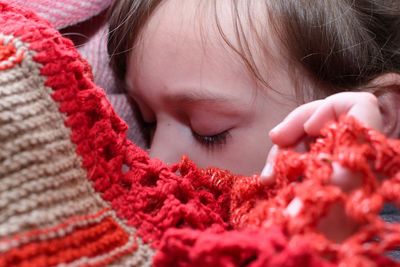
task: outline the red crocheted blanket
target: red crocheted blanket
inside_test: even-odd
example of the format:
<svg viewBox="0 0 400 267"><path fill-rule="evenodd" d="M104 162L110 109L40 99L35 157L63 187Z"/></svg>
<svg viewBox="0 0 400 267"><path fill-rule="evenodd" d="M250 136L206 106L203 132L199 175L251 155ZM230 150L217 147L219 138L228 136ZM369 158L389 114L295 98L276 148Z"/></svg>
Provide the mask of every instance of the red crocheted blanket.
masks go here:
<svg viewBox="0 0 400 267"><path fill-rule="evenodd" d="M126 138L126 124L115 114L103 91L94 84L88 64L80 58L71 41L65 39L45 21L28 11L15 8L0 2L0 266L119 266L294 266L400 266L386 254L400 245L400 228L398 223L386 223L378 216L385 202L400 206L400 141L387 139L380 133L362 127L351 118L342 118L339 122L328 124L308 153L301 154L291 151L279 153L275 169L276 184L268 186L261 184L256 176L252 177L235 176L226 171L215 169L198 169L188 158L170 166L150 157L141 149ZM341 243L334 243L317 231L318 221L333 203L342 203L349 217L361 224L358 231ZM346 194L329 182L333 161L361 174L363 178L363 186ZM303 202L296 217L284 211L295 196Z"/></svg>

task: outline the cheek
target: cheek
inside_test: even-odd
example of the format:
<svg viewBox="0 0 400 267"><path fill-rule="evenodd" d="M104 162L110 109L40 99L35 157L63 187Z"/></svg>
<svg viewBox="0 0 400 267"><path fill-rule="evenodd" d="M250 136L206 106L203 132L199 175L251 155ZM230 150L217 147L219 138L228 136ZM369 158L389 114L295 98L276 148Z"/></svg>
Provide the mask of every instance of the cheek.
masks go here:
<svg viewBox="0 0 400 267"><path fill-rule="evenodd" d="M267 156L269 150L272 145L270 140L268 137L268 132L265 126L264 127L251 127L244 130L235 144L233 144L235 153L234 154L236 159L232 159L233 164L234 163L232 171L236 169L239 174L251 175L256 173L260 173L265 164Z"/></svg>
<svg viewBox="0 0 400 267"><path fill-rule="evenodd" d="M262 123L256 124L257 126L246 125L232 130L226 144L210 150L204 147L196 141L192 134L190 127L172 120L166 120L160 119L158 122L154 135L152 144L150 150L150 156L158 158L170 164L177 162L181 159L183 155L186 155L200 167L206 168L209 167L216 167L229 170L235 174L248 175L259 174L264 166L268 152L271 146L271 143L268 137L268 126Z"/></svg>
<svg viewBox="0 0 400 267"><path fill-rule="evenodd" d="M236 174L247 175L259 174L265 164L266 158L271 145L266 131L260 129L248 127L236 129L231 133L231 137L226 146L208 153L203 150L204 149L197 150L197 145L193 148L194 152L191 158L201 167L218 167L222 169L226 169Z"/></svg>
<svg viewBox="0 0 400 267"><path fill-rule="evenodd" d="M150 156L156 158L160 159L165 162L169 164L176 163L181 159L183 155L191 154L191 147L193 147L190 130L186 126L179 123L173 120L167 120L159 119L156 126L150 147Z"/></svg>

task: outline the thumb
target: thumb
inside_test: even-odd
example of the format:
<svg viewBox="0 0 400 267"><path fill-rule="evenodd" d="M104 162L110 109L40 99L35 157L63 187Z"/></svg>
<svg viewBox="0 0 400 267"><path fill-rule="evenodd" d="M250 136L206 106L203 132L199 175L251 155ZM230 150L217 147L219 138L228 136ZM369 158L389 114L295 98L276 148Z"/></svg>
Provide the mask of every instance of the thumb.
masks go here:
<svg viewBox="0 0 400 267"><path fill-rule="evenodd" d="M260 175L260 179L262 183L267 184L272 184L275 182L274 179L274 166L276 157L279 151L279 147L277 145L273 145L270 150L268 155L267 158L265 166L262 171Z"/></svg>

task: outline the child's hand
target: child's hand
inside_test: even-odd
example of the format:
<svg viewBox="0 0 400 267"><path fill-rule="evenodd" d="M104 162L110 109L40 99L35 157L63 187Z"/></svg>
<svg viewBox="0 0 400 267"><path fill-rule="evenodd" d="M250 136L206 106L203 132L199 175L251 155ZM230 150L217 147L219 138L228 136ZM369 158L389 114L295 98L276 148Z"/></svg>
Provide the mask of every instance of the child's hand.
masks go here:
<svg viewBox="0 0 400 267"><path fill-rule="evenodd" d="M309 136L318 136L321 130L327 122L338 119L342 115L346 114L354 117L360 122L379 131L382 130L382 116L380 112L377 99L373 94L364 92L345 92L333 95L321 100L314 101L303 105L297 108L286 117L283 121L270 131L270 137L274 144L283 147L295 146L302 137Z"/></svg>
<svg viewBox="0 0 400 267"><path fill-rule="evenodd" d="M336 120L342 115L346 114L354 117L366 126L373 128L379 131L383 130L383 119L379 107L377 98L373 94L364 92L345 92L333 95L321 100L314 101L300 106L293 111L280 123L270 131L270 138L275 145L271 148L262 176L267 180L272 176L272 167L275 156L279 148L294 147L298 150L305 150L305 141L312 137L317 137L320 133L321 129L330 121Z"/></svg>
<svg viewBox="0 0 400 267"><path fill-rule="evenodd" d="M321 100L314 101L303 105L297 108L286 117L283 121L270 131L270 137L274 145L269 154L266 165L261 175L263 180L268 183L272 183L274 158L280 147L294 147L304 151L304 141L312 137L317 137L322 129L328 121L336 120L343 114L351 115L366 126L382 132L383 126L383 119L379 107L377 99L373 94L362 92L346 92L333 95ZM338 241L342 240L352 233L357 226L346 218L344 211L342 207L333 207L327 216L320 224L320 229L326 234L328 238ZM345 191L349 191L357 187L361 184L361 178L351 171L338 164L333 163L332 183L338 185ZM288 214L296 215L299 199L295 199L288 207Z"/></svg>

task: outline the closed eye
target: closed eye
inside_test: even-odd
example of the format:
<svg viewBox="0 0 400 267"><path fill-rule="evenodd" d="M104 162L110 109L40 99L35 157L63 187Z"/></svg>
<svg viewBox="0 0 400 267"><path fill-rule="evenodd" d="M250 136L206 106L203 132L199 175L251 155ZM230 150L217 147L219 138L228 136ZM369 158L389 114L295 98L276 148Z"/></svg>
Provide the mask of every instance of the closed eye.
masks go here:
<svg viewBox="0 0 400 267"><path fill-rule="evenodd" d="M208 149L213 150L217 148L220 148L226 145L227 141L230 136L230 134L229 130L224 131L220 133L213 135L203 135L199 134L192 130L192 134L196 141Z"/></svg>

